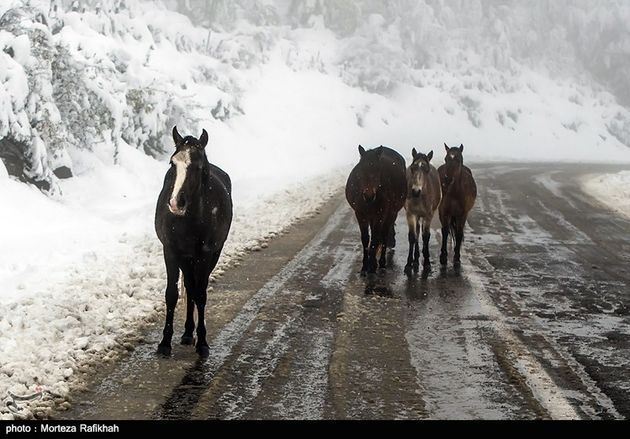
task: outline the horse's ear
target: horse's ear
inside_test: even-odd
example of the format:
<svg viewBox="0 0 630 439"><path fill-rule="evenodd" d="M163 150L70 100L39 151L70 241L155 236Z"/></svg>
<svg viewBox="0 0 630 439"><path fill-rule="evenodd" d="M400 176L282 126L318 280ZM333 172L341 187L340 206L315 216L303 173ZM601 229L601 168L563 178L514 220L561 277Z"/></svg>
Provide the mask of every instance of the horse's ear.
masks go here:
<svg viewBox="0 0 630 439"><path fill-rule="evenodd" d="M418 154L417 155L417 151L414 147L412 150L412 156L415 161L415 157L416 158Z"/></svg>
<svg viewBox="0 0 630 439"><path fill-rule="evenodd" d="M431 150L427 155L427 161L429 161L430 162L433 157L433 150Z"/></svg>
<svg viewBox="0 0 630 439"><path fill-rule="evenodd" d="M384 147L381 145L377 150L377 156L379 159L382 155L384 151Z"/></svg>
<svg viewBox="0 0 630 439"><path fill-rule="evenodd" d="M176 126L175 125L172 132L174 143L175 141L175 145L180 145L178 144L182 143L183 139L179 133Z"/></svg>
<svg viewBox="0 0 630 439"><path fill-rule="evenodd" d="M362 145L359 145L358 149L361 157L363 157L363 155L364 155L366 151Z"/></svg>
<svg viewBox="0 0 630 439"><path fill-rule="evenodd" d="M446 143L444 143L444 145L446 152L449 152L450 149Z"/></svg>
<svg viewBox="0 0 630 439"><path fill-rule="evenodd" d="M463 153L464 149L464 145L462 144L461 143L459 150L460 148L460 152Z"/></svg>
<svg viewBox="0 0 630 439"><path fill-rule="evenodd" d="M204 149L207 146L209 138L207 131L204 129L203 129L201 137L199 139L201 145Z"/></svg>

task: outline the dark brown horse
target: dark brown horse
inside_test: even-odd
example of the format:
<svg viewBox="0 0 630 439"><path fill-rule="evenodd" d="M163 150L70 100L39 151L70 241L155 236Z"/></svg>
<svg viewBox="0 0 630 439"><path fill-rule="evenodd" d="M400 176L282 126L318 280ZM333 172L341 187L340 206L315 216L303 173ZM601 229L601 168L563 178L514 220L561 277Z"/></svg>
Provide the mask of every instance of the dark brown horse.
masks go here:
<svg viewBox="0 0 630 439"><path fill-rule="evenodd" d="M205 314L209 276L216 265L229 232L233 215L230 178L224 171L209 162L205 150L208 140L208 134L204 129L200 139L190 136L182 137L175 126L173 133L175 148L156 207L155 226L157 235L163 246L167 274L166 303L166 319L162 340L158 347L158 352L170 356L174 314L179 295L177 284L181 270L187 295L187 308L184 334L181 339L181 344L190 345L194 342L193 333L195 329L194 314L195 306L198 314L196 351L202 356L208 356L209 348L206 339Z"/></svg>
<svg viewBox="0 0 630 439"><path fill-rule="evenodd" d="M347 200L354 211L360 227L363 247L363 257L362 272L375 273L377 268L377 258L380 252L380 267L384 268L386 264L386 249L395 247L395 235L394 226L398 213L404 205L407 192L406 171L405 160L400 154L393 150L384 146L368 151L359 145L360 160L350 174L346 186L346 196Z"/></svg>
<svg viewBox="0 0 630 439"><path fill-rule="evenodd" d="M463 154L464 146L450 148L444 143L446 151L445 164L438 169L442 190L442 200L439 207L439 214L442 227L442 245L440 257L440 263L446 266L448 258L447 249L449 232L454 236L455 242L453 263L455 267L461 266L461 247L464 236L464 229L468 214L474 205L477 193L477 187L471 170L463 164Z"/></svg>

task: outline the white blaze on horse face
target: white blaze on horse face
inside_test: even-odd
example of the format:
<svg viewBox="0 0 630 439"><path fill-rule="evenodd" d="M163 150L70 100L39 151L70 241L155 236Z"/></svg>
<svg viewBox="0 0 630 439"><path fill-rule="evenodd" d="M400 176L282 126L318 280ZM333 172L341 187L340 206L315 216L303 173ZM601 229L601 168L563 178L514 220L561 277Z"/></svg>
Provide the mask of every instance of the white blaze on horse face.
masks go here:
<svg viewBox="0 0 630 439"><path fill-rule="evenodd" d="M424 172L420 167L420 165L418 165L418 171L414 172L412 175L412 190L416 192L422 192L422 191L424 187Z"/></svg>
<svg viewBox="0 0 630 439"><path fill-rule="evenodd" d="M449 155L451 159L455 159L456 158L456 154L452 152L450 153L449 154Z"/></svg>
<svg viewBox="0 0 630 439"><path fill-rule="evenodd" d="M176 178L173 189L169 202L169 209L173 214L182 215L186 212L181 210L177 207L177 199L185 181L188 167L191 163L190 152L189 150L184 150L176 154L171 158L176 167Z"/></svg>

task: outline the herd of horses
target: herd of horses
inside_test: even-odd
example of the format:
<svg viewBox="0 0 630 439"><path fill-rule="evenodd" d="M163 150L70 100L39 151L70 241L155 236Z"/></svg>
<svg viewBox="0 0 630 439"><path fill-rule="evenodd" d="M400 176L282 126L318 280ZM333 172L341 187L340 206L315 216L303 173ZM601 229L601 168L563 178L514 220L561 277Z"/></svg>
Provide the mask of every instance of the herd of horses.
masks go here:
<svg viewBox="0 0 630 439"><path fill-rule="evenodd" d="M466 219L475 202L476 187L472 172L463 163L463 146L450 148L445 143L446 153L445 163L437 169L430 163L434 153L422 154L413 149L411 165L407 168L404 158L394 150L383 146L368 151L359 145L360 161L350 174L346 186L346 198L355 212L360 227L363 250L362 274L375 273L378 267L385 268L387 248L395 248L395 222L400 210L405 207L409 229L409 252L405 273L419 270L419 237L422 230L423 254L423 267L430 267L430 225L437 209L442 226L441 264L446 265L449 234L454 237L454 266L460 266L460 254ZM179 295L178 283L181 272L186 290L187 310L181 345L195 344L195 307L197 311L196 341L195 349L202 358L210 354L206 339L205 310L209 277L217 263L230 229L233 213L231 180L227 173L209 162L205 150L208 143L208 134L204 129L199 139L192 136L182 137L175 126L172 133L175 147L157 204L155 218L156 233L162 244L167 275L166 298L166 318L162 339L158 346L158 354L171 355L174 314Z"/></svg>
<svg viewBox="0 0 630 439"><path fill-rule="evenodd" d="M419 243L420 231L422 238L423 267L427 269L431 266L429 249L431 224L436 211L438 211L442 229L442 244L439 263L446 266L448 258L447 248L449 235L455 240L453 264L458 268L461 264L461 247L464 236L464 229L468 214L474 205L477 193L477 188L472 172L463 162L464 146L450 148L444 143L446 152L445 163L437 169L432 165L433 151L425 154L412 150L412 162L407 169L404 159L398 152L383 146L367 151L359 145L360 161L351 172L346 185L346 198L355 213L360 228L363 247L363 258L362 273L375 273L378 267L386 268L386 250L395 248L395 232L394 225L399 212L404 206L409 230L409 251L405 272L418 271L420 255Z"/></svg>

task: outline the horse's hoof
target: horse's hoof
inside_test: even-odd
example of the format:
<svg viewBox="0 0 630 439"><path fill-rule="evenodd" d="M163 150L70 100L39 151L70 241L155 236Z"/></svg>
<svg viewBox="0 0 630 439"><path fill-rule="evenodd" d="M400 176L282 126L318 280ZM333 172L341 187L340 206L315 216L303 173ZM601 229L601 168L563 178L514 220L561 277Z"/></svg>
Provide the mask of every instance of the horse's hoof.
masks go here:
<svg viewBox="0 0 630 439"><path fill-rule="evenodd" d="M170 345L165 345L161 344L159 345L158 346L157 353L164 356L170 356L172 351L172 349Z"/></svg>
<svg viewBox="0 0 630 439"><path fill-rule="evenodd" d="M448 260L447 255L441 255L440 258L440 264L445 266L446 265L448 264Z"/></svg>
<svg viewBox="0 0 630 439"><path fill-rule="evenodd" d="M203 358L207 358L208 357L210 352L209 350L209 346L206 345L196 346L196 351L199 355L199 356Z"/></svg>
<svg viewBox="0 0 630 439"><path fill-rule="evenodd" d="M461 261L457 260L456 259L453 263L453 267L456 269L462 268L461 267Z"/></svg>
<svg viewBox="0 0 630 439"><path fill-rule="evenodd" d="M404 273L408 275L412 273L412 265L408 264L407 264L404 269Z"/></svg>
<svg viewBox="0 0 630 439"><path fill-rule="evenodd" d="M189 336L185 335L181 337L181 345L190 346L194 344L194 338L193 336Z"/></svg>

